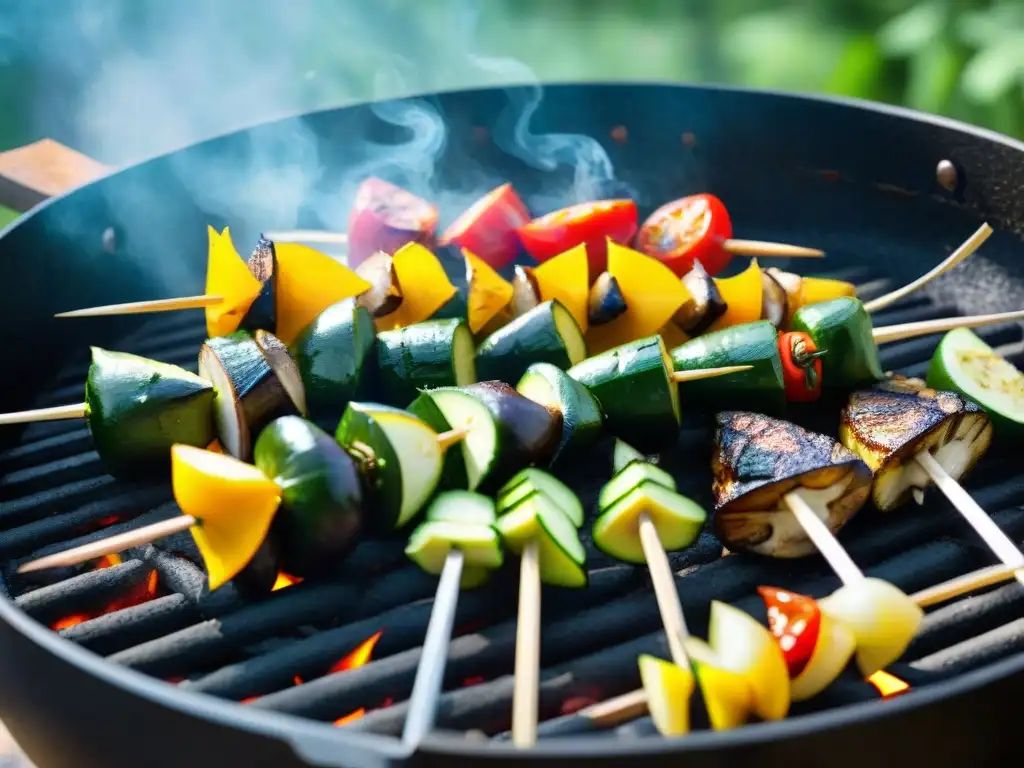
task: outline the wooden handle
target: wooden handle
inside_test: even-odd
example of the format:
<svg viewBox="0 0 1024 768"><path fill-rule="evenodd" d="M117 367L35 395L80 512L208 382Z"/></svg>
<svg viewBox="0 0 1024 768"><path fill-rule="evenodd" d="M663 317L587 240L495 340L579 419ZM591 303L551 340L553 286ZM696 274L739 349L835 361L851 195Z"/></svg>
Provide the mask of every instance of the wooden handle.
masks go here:
<svg viewBox="0 0 1024 768"><path fill-rule="evenodd" d="M0 153L0 205L19 211L26 211L48 198L53 197L102 177L110 171L108 167L52 139L43 139L32 144Z"/></svg>

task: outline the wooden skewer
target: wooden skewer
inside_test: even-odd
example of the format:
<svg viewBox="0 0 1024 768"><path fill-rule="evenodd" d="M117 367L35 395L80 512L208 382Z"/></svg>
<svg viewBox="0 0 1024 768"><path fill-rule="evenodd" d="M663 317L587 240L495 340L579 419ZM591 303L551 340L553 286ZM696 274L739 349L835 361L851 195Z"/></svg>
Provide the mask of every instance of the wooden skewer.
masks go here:
<svg viewBox="0 0 1024 768"><path fill-rule="evenodd" d="M784 496L785 503L812 542L845 586L865 579L863 573L818 515L814 508L801 496L799 491L792 491Z"/></svg>
<svg viewBox="0 0 1024 768"><path fill-rule="evenodd" d="M669 561L656 529L648 513L641 513L638 521L640 538L645 560L648 566L661 618L666 634L671 657L676 666L689 668L689 660L683 645L683 641L688 632Z"/></svg>
<svg viewBox="0 0 1024 768"><path fill-rule="evenodd" d="M442 690L449 643L452 633L460 590L460 581L463 569L464 555L460 549L454 547L447 555L435 596L419 663L410 698L408 713L401 738L407 746L415 748L434 727L438 700Z"/></svg>
<svg viewBox="0 0 1024 768"><path fill-rule="evenodd" d="M985 543L1005 566L1014 570L1015 577L1024 586L1024 554L995 523L953 477L949 475L941 465L927 450L922 450L915 457L916 461L924 470L932 481L978 534Z"/></svg>
<svg viewBox="0 0 1024 768"><path fill-rule="evenodd" d="M332 244L347 244L348 240L347 234L322 230L287 230L289 231L269 232L263 234L267 240L278 242L321 243Z"/></svg>
<svg viewBox="0 0 1024 768"><path fill-rule="evenodd" d="M456 444L463 440L470 431L467 429L454 429L443 433L438 434L437 439L438 445L442 452L447 451L451 446Z"/></svg>
<svg viewBox="0 0 1024 768"><path fill-rule="evenodd" d="M746 364L703 369L676 371L672 373L672 378L675 382L680 383L716 377L726 375L751 369L754 366Z"/></svg>
<svg viewBox="0 0 1024 768"><path fill-rule="evenodd" d="M758 257L803 258L820 258L826 256L823 250L785 244L761 241L734 239L728 239L722 245L723 249L731 254Z"/></svg>
<svg viewBox="0 0 1024 768"><path fill-rule="evenodd" d="M67 405L5 414L0 414L0 426L47 421L77 419L85 418L86 408L85 402Z"/></svg>
<svg viewBox="0 0 1024 768"><path fill-rule="evenodd" d="M974 253L989 237L994 230L985 222L982 226L963 243L948 257L930 271L905 286L870 301L864 303L864 308L870 313L887 307L917 290L932 280L951 269Z"/></svg>
<svg viewBox="0 0 1024 768"><path fill-rule="evenodd" d="M1024 310L1001 313L937 319L905 323L873 329L873 338L876 344L892 342L929 334L944 332L963 327L978 327L1020 320L1024 318Z"/></svg>
<svg viewBox="0 0 1024 768"><path fill-rule="evenodd" d="M524 548L521 555L519 597L514 674L514 684L512 714L512 741L517 748L530 748L536 743L538 714L541 617L541 584L539 566L539 550L537 540L531 540Z"/></svg>
<svg viewBox="0 0 1024 768"><path fill-rule="evenodd" d="M29 573L50 568L73 566L101 556L118 553L187 530L199 521L191 515L181 515L107 538L37 559L21 565L18 569L19 574Z"/></svg>
<svg viewBox="0 0 1024 768"><path fill-rule="evenodd" d="M153 313L205 308L215 306L225 301L222 297L209 295L194 296L108 305L64 312L56 314L55 318L74 318Z"/></svg>

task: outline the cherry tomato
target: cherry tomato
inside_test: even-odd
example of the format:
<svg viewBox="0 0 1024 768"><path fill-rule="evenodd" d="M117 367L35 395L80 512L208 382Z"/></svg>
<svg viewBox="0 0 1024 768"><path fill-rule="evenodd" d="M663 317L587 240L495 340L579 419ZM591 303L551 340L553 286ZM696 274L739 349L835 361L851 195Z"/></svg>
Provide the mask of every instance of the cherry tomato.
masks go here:
<svg viewBox="0 0 1024 768"><path fill-rule="evenodd" d="M370 177L363 182L357 191L354 204L350 213L348 229L348 266L354 269L375 252L382 251L390 255L409 242L418 242L428 247L432 246L438 217L436 207L423 199L400 187L375 177Z"/></svg>
<svg viewBox="0 0 1024 768"><path fill-rule="evenodd" d="M590 280L594 281L607 267L607 238L624 245L628 245L637 231L638 214L635 202L627 199L616 199L578 204L558 210L538 218L519 228L518 233L526 251L539 262L543 262L583 243L587 245Z"/></svg>
<svg viewBox="0 0 1024 768"><path fill-rule="evenodd" d="M766 605L770 631L776 639L783 653L791 679L796 678L803 670L810 659L818 639L821 620L820 610L813 598L773 587L760 586L758 590Z"/></svg>
<svg viewBox="0 0 1024 768"><path fill-rule="evenodd" d="M731 260L731 254L724 250L723 243L732 237L732 226L727 210L720 199L710 194L699 194L681 198L662 206L649 216L640 228L636 238L636 249L662 261L681 277L691 270L695 261L699 261L711 277L721 272Z"/></svg>
<svg viewBox="0 0 1024 768"><path fill-rule="evenodd" d="M800 332L780 332L778 343L782 365L784 386L786 397L789 402L812 402L818 399L822 390L822 363L821 356L813 340L808 334Z"/></svg>
<svg viewBox="0 0 1024 768"><path fill-rule="evenodd" d="M511 263L521 248L517 229L527 224L530 219L527 209L511 185L507 183L493 190L478 200L449 226L438 240L439 245L445 246L452 244L470 251L494 269L500 269Z"/></svg>

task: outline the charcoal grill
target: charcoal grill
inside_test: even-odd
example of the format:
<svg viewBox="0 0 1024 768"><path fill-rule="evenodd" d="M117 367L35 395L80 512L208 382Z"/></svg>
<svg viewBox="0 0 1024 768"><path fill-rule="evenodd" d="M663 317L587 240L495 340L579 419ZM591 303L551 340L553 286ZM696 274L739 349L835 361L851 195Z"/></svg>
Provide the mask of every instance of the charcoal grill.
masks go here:
<svg viewBox="0 0 1024 768"><path fill-rule="evenodd" d="M600 727L572 712L638 688L637 654L669 655L644 570L606 561L590 546L592 583L588 590L544 596L540 741L534 750L518 753L509 742L516 579L504 578L460 601L436 732L412 754L395 737L401 730L435 583L403 559L400 541L365 540L328 581L292 585L256 602L229 586L209 594L190 539L183 535L75 569L16 576L19 561L177 514L166 484L116 482L105 476L81 422L54 422L0 432L0 716L39 768L203 765L300 766L479 765L528 759L533 764L700 766L779 761L805 765L995 765L1021 756L1013 702L1024 692L1024 591L1014 582L933 610L906 656L888 670L911 688L886 700L870 682L846 677L783 721L665 741L644 717ZM443 92L412 101L359 105L287 119L215 139L123 170L42 205L0 236L4 281L0 318L11 333L3 380L4 411L80 400L89 343L193 367L204 330L200 314L57 322L52 314L76 307L201 293L208 225L231 226L236 243L253 243L259 232L291 227L341 229L354 187L371 172L437 199L448 221L475 193L510 180L534 209L548 210L584 195L571 166L538 162L510 148L509 107L530 102L533 88ZM830 256L815 273L854 280L868 298L905 282L934 265L984 220L997 230L979 254L918 296L877 314L879 324L1024 307L1024 192L1024 145L965 125L873 104L760 92L668 85L549 85L529 127L532 133L578 133L600 141L615 166L615 177L591 179L587 195L632 193L643 210L690 191L712 191L727 201L740 236L821 246ZM863 511L841 537L864 570L910 592L993 562L991 556L943 501L931 497L922 508L885 515ZM693 631L705 632L709 599L723 599L761 616L755 585L768 582L821 597L839 585L818 557L789 563L728 555L708 533L693 548L673 556L678 589ZM1015 541L1024 539L1024 478L1011 449L993 448L966 485ZM708 431L695 414L665 461L685 492L709 504ZM882 364L909 375L923 375L936 336L885 346ZM319 173L297 206L282 204L278 185L312 150ZM1017 364L1024 358L1022 328L1012 325L981 330L982 337ZM423 120L408 120L409 106L444 121L446 140L434 163L424 155ZM942 160L953 164L956 179L935 176ZM592 500L594 483L575 477L576 486Z"/></svg>

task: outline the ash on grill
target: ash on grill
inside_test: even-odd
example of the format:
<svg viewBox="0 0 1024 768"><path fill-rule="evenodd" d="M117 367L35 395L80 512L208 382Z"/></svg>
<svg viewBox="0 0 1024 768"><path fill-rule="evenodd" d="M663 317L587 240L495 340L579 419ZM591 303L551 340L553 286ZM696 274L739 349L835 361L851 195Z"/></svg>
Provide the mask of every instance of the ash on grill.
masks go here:
<svg viewBox="0 0 1024 768"><path fill-rule="evenodd" d="M353 728L398 736L402 727L437 582L404 559L402 541L365 540L328 580L302 582L281 573L273 595L253 603L229 585L210 594L192 540L185 534L73 568L16 576L19 562L178 514L167 487L116 482L103 475L87 431L76 422L47 422L26 427L20 444L0 455L0 586L24 611L68 639L108 659L194 691ZM611 562L586 542L592 573L588 590L544 594L539 734L542 738L596 729L592 720L571 715L581 708L639 688L638 654L669 656L657 608L644 569ZM903 659L869 681L844 676L817 698L794 706L792 715L911 691L1024 650L1024 591L1013 583L932 610ZM503 739L510 724L515 633L516 582L500 573L491 585L461 596L436 727ZM908 593L991 563L991 555L945 502L931 497L924 506L884 516L865 510L844 530L843 542L868 575L890 580ZM754 588L766 582L820 598L840 585L819 557L785 563L744 556L721 557L722 546L706 532L692 549L671 556L690 630L705 633L710 599L725 600L764 620L764 608ZM1016 542L1024 538L1024 484L1010 458L992 451L967 484L975 499ZM195 369L204 328L193 318L167 316L147 324L118 348ZM662 465L678 474L679 489L710 508L709 432L689 426ZM936 338L928 337L888 345L880 351L884 368L923 377ZM88 362L84 354L62 372L37 407L66 402L78 395ZM875 315L880 325L956 314L921 297ZM1024 357L1021 328L981 329L984 339L1014 363ZM659 738L647 716L603 730L608 738ZM848 270L831 276L857 280L861 297L881 294L889 287L884 279ZM592 502L599 484L569 477L585 501Z"/></svg>

